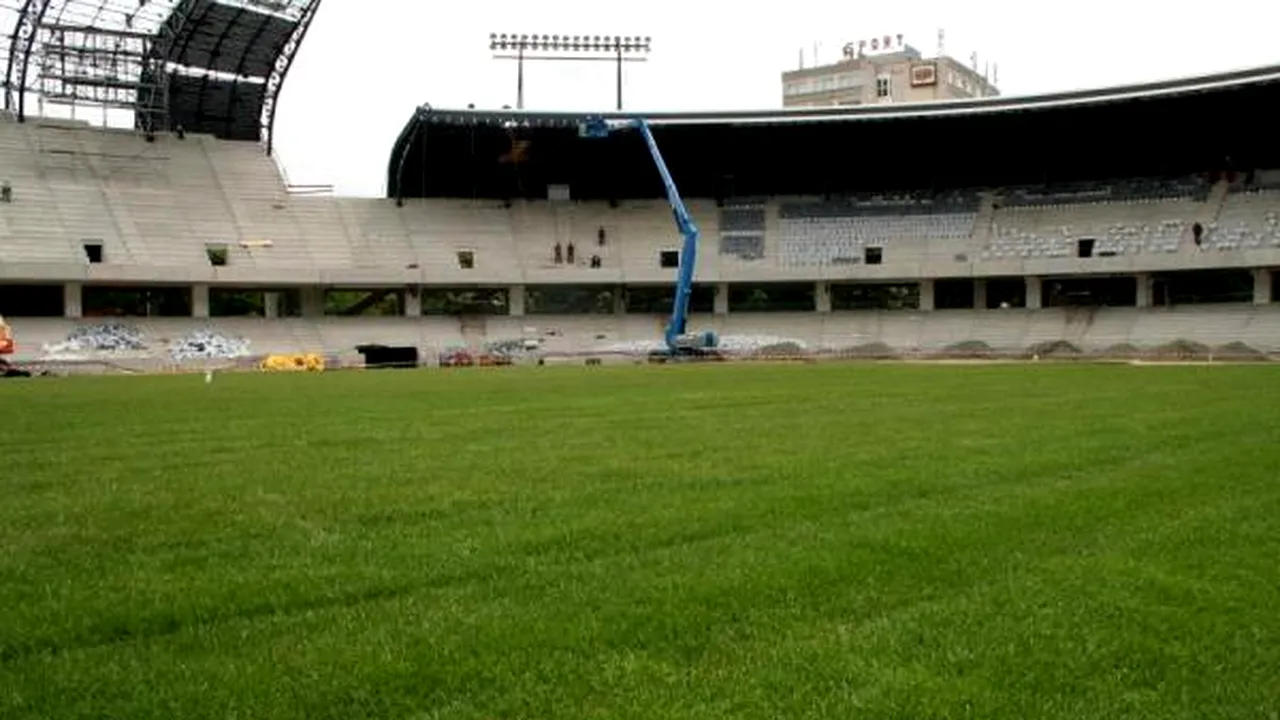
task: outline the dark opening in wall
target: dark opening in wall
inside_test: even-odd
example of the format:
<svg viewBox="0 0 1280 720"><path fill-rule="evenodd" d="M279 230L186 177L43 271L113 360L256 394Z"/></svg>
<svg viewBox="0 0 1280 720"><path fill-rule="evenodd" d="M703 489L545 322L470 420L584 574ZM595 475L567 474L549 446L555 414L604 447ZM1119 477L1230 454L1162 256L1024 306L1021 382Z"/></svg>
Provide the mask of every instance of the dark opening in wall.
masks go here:
<svg viewBox="0 0 1280 720"><path fill-rule="evenodd" d="M211 244L206 246L206 255L211 266L218 267L226 266L228 262L228 250L226 245L220 244Z"/></svg>

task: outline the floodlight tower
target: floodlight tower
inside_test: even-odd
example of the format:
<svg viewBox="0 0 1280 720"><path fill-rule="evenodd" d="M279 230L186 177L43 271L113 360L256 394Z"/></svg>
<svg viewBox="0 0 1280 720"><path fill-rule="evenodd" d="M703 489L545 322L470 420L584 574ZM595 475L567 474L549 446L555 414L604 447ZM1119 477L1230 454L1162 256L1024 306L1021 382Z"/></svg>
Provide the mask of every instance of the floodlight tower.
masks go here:
<svg viewBox="0 0 1280 720"><path fill-rule="evenodd" d="M623 110L623 65L628 62L644 62L651 51L651 38L646 36L590 35L556 35L513 33L490 33L489 46L495 59L515 60L517 64L517 109L524 109L524 64L526 60L607 61L616 63L616 110Z"/></svg>

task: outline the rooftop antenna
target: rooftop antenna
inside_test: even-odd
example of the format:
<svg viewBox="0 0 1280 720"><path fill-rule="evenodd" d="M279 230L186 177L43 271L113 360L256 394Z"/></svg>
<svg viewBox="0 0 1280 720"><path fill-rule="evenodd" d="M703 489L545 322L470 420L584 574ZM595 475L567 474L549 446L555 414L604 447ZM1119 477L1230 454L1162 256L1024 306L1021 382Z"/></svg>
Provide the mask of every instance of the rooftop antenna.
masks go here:
<svg viewBox="0 0 1280 720"><path fill-rule="evenodd" d="M802 46L799 50L799 69L801 70L805 69L805 61L804 50Z"/></svg>
<svg viewBox="0 0 1280 720"><path fill-rule="evenodd" d="M945 54L945 29L940 27L937 31L937 49L936 53L937 57L943 57Z"/></svg>
<svg viewBox="0 0 1280 720"><path fill-rule="evenodd" d="M991 71L990 62L989 60L984 63L984 71L983 76L986 81L990 82L990 75Z"/></svg>
<svg viewBox="0 0 1280 720"><path fill-rule="evenodd" d="M992 72L991 83L994 86L998 86L998 64L994 64L992 68Z"/></svg>
<svg viewBox="0 0 1280 720"><path fill-rule="evenodd" d="M978 54L976 52L972 52L970 57L972 70L977 73L979 65L978 64Z"/></svg>

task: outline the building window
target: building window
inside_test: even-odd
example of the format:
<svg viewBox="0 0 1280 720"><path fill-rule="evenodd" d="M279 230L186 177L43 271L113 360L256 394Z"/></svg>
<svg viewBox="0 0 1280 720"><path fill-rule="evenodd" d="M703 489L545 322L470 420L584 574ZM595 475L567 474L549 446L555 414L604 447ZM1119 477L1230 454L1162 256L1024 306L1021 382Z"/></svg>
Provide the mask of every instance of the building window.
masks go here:
<svg viewBox="0 0 1280 720"><path fill-rule="evenodd" d="M876 94L877 98L891 98L891 78L888 76L881 76L876 78Z"/></svg>
<svg viewBox="0 0 1280 720"><path fill-rule="evenodd" d="M679 251L669 250L663 250L665 251L660 251L659 258L660 267L665 268L677 268L679 265Z"/></svg>
<svg viewBox="0 0 1280 720"><path fill-rule="evenodd" d="M473 250L459 250L456 254L459 268L465 270L470 270L475 268L475 255Z"/></svg>
<svg viewBox="0 0 1280 720"><path fill-rule="evenodd" d="M839 89L845 89L854 88L859 85L857 75L853 73L843 73L836 76L835 81L836 87Z"/></svg>

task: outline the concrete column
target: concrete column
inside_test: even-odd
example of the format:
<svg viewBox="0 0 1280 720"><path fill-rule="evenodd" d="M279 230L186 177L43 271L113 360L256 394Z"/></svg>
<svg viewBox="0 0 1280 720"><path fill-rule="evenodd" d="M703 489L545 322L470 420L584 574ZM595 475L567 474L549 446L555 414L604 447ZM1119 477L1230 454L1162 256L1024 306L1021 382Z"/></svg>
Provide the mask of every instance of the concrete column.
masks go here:
<svg viewBox="0 0 1280 720"><path fill-rule="evenodd" d="M919 283L919 309L923 311L931 311L935 309L935 281L932 279L922 279Z"/></svg>
<svg viewBox="0 0 1280 720"><path fill-rule="evenodd" d="M524 285L513 285L508 288L508 311L510 316L523 317L526 313L526 289Z"/></svg>
<svg viewBox="0 0 1280 720"><path fill-rule="evenodd" d="M280 293L275 291L268 291L263 293L263 302L264 316L267 318L278 318L280 313Z"/></svg>
<svg viewBox="0 0 1280 720"><path fill-rule="evenodd" d="M325 291L323 287L305 287L300 290L301 302L301 312L303 317L308 318L316 318L324 316L324 309Z"/></svg>
<svg viewBox="0 0 1280 720"><path fill-rule="evenodd" d="M729 311L729 283L717 283L716 288L714 302L714 313L717 315L727 315Z"/></svg>
<svg viewBox="0 0 1280 720"><path fill-rule="evenodd" d="M64 283L64 317L69 318L77 319L81 318L83 314L82 293L82 285L79 283Z"/></svg>
<svg viewBox="0 0 1280 720"><path fill-rule="evenodd" d="M975 279L973 287L974 295L974 308L978 310L982 310L987 308L987 284L985 279Z"/></svg>
<svg viewBox="0 0 1280 720"><path fill-rule="evenodd" d="M422 314L422 299L420 289L416 285L407 289L403 293L403 314L407 317L420 317Z"/></svg>
<svg viewBox="0 0 1280 720"><path fill-rule="evenodd" d="M832 309L830 288L830 284L825 282L817 282L815 285L815 310L820 313L830 313Z"/></svg>
<svg viewBox="0 0 1280 720"><path fill-rule="evenodd" d="M209 299L209 285L197 284L191 287L191 316L194 318L206 318L210 317Z"/></svg>
<svg viewBox="0 0 1280 720"><path fill-rule="evenodd" d="M1152 276L1148 273L1140 273L1135 276L1136 282L1136 307L1141 308L1148 308L1152 306L1154 297Z"/></svg>
<svg viewBox="0 0 1280 720"><path fill-rule="evenodd" d="M617 315L622 315L626 313L626 298L625 287L621 284L614 286L613 305L613 313Z"/></svg>
<svg viewBox="0 0 1280 720"><path fill-rule="evenodd" d="M1257 269L1253 271L1254 281L1253 303L1257 305L1271 304L1272 292L1273 274L1271 269Z"/></svg>
<svg viewBox="0 0 1280 720"><path fill-rule="evenodd" d="M1041 278L1028 275L1025 279L1026 308L1031 309L1040 309L1042 306L1042 285Z"/></svg>

